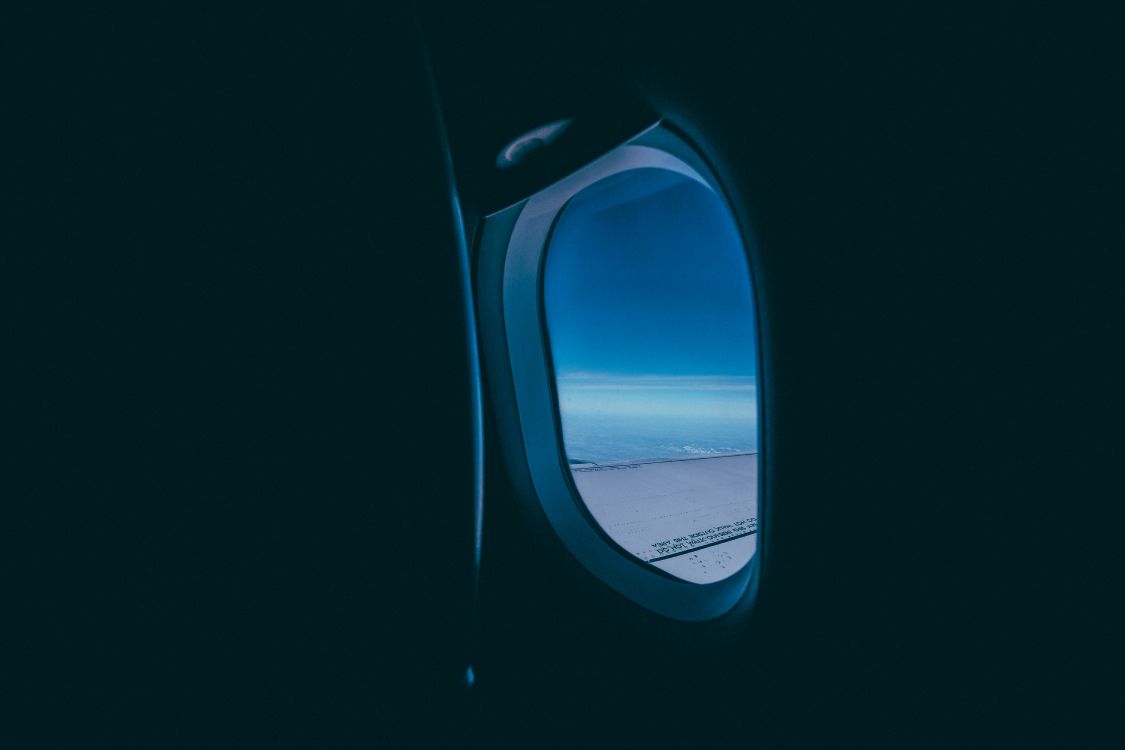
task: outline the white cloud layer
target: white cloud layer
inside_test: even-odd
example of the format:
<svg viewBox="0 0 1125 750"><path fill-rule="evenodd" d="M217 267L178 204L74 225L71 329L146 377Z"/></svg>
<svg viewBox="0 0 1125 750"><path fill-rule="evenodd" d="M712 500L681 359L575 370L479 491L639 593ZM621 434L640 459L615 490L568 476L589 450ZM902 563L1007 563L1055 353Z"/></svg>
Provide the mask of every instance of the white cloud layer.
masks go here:
<svg viewBox="0 0 1125 750"><path fill-rule="evenodd" d="M588 372L561 373L556 377L559 390L576 391L676 391L703 392L756 392L757 385L755 376L675 375L623 375Z"/></svg>

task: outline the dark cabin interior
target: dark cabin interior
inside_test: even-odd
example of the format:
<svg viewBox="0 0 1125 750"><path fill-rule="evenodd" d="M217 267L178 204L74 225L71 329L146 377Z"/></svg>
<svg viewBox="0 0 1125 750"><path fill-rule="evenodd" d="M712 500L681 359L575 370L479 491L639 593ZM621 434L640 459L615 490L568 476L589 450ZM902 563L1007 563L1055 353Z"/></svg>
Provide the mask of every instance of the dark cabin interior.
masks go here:
<svg viewBox="0 0 1125 750"><path fill-rule="evenodd" d="M78 10L17 23L9 208L3 263L9 440L4 498L15 635L10 636L11 747L57 746L64 735L90 746L604 746L871 747L1055 745L1106 739L1122 697L1113 612L1122 595L1114 563L1120 331L1116 307L1122 240L1115 104L1121 93L1120 17L1052 16L1005 3L973 8L683 4L536 8L510 3L443 5L426 3L332 9ZM753 229L765 393L762 582L752 613L703 623L676 622L641 609L574 564L555 540L530 534L516 509L487 390L477 424L472 393L489 377L472 366L473 246L477 221L571 172L660 119L696 142L728 189L739 220ZM496 170L496 152L521 131L573 116L574 134L515 170ZM472 539L479 480L484 519L479 572Z"/></svg>

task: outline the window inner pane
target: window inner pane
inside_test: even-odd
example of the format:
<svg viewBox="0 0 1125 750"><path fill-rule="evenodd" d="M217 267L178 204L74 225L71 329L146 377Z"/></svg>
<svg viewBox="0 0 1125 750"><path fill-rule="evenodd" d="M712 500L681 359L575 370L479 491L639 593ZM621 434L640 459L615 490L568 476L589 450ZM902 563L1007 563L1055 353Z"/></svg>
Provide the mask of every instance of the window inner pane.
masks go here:
<svg viewBox="0 0 1125 750"><path fill-rule="evenodd" d="M734 221L722 197L701 181L677 172L653 168L629 170L600 181L577 194L561 212L549 242L544 273L544 308L556 383L563 440L572 477L588 511L612 539L634 555L688 581L711 582L732 575L752 557L757 546L757 403L756 320L746 256Z"/></svg>

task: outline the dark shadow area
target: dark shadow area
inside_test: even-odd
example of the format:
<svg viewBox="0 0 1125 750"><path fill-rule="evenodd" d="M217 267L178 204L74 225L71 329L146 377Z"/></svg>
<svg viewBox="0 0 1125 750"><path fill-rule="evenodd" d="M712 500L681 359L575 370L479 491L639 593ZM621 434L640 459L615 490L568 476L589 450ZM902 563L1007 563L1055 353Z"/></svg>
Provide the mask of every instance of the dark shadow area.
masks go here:
<svg viewBox="0 0 1125 750"><path fill-rule="evenodd" d="M75 10L11 22L5 203L0 269L5 387L4 510L9 703L8 746L422 745L443 735L469 746L529 746L575 738L592 747L616 739L768 746L1078 745L1103 728L1120 695L1115 657L1120 441L1120 163L1110 148L1120 137L1120 17L1036 14L1019 6L922 10L772 5L736 13L705 2L656 13L654 7L554 8L548 17L513 3L442 8L420 4L467 221L520 199L664 116L705 151L754 237L763 348L764 573L759 605L746 626L677 624L645 613L594 581L551 539L529 535L486 417L486 524L475 644L470 644L473 473L471 377L458 231L439 127L410 8L241 12L215 7L178 11ZM574 129L502 175L494 167L497 150L531 127L574 116ZM467 693L459 682L471 656L477 685Z"/></svg>

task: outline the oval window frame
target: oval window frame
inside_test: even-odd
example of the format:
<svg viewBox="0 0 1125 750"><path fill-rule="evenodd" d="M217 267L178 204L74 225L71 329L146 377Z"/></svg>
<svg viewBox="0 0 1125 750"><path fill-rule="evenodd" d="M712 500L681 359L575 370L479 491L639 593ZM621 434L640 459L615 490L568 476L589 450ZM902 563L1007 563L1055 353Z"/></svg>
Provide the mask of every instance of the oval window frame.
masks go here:
<svg viewBox="0 0 1125 750"><path fill-rule="evenodd" d="M643 607L670 618L687 621L709 621L755 599L760 575L763 493L762 452L766 442L763 431L761 382L758 401L758 467L757 496L759 545L754 555L737 573L714 583L692 583L675 577L639 559L618 545L589 514L568 470L558 410L558 399L543 306L543 268L555 222L573 197L586 188L613 175L639 168L669 169L699 182L719 196L735 223L747 258L748 278L756 309L760 305L754 278L749 236L712 169L692 146L661 123L515 205L484 218L479 245L481 267L494 269L479 278L483 344L490 370L504 369L503 383L492 383L498 405L510 397L512 403L497 409L504 452L510 467L526 468L527 488L518 494L522 502L536 504L563 545L577 561L602 582ZM755 359L761 374L761 310L757 310ZM495 328L503 329L503 341L493 339Z"/></svg>

